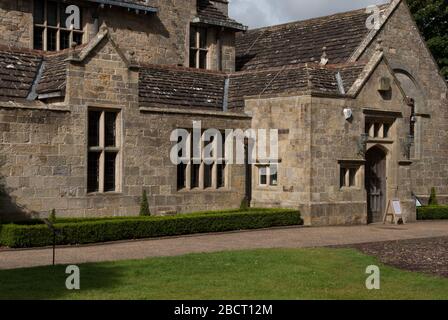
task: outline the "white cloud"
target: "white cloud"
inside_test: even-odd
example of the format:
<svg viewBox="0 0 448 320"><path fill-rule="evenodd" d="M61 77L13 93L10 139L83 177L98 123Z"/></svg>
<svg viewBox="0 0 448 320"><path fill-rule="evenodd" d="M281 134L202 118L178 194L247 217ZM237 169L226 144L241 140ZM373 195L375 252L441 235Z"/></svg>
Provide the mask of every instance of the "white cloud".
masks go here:
<svg viewBox="0 0 448 320"><path fill-rule="evenodd" d="M315 17L323 16L334 13L348 11L366 7L370 5L381 4L388 2L388 0L230 0L230 16L238 21L247 25L251 28L284 23L292 21L302 20Z"/></svg>

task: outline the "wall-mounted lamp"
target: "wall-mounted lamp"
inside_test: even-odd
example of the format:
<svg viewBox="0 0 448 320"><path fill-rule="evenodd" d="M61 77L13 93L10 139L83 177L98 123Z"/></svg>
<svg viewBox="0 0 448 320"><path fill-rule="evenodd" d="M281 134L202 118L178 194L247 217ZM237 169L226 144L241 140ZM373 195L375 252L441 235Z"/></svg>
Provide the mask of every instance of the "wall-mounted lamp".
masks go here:
<svg viewBox="0 0 448 320"><path fill-rule="evenodd" d="M343 111L344 116L347 121L351 120L353 117L353 112L351 108L345 108Z"/></svg>

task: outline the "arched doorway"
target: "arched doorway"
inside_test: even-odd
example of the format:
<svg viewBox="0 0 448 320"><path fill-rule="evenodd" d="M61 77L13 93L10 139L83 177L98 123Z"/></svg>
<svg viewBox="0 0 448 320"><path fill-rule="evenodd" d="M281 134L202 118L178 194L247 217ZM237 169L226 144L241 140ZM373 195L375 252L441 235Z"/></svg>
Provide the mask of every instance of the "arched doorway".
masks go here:
<svg viewBox="0 0 448 320"><path fill-rule="evenodd" d="M365 179L365 186L367 193L367 201L368 223L374 223L382 221L386 203L386 153L382 148L375 146L368 150L366 154Z"/></svg>

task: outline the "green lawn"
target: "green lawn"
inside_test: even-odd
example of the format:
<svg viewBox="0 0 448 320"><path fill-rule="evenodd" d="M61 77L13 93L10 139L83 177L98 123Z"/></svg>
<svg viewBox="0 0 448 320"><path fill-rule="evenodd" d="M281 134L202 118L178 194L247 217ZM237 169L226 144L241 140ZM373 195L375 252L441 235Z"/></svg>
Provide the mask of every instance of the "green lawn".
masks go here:
<svg viewBox="0 0 448 320"><path fill-rule="evenodd" d="M376 259L350 249L273 249L203 254L195 254L178 257L155 258L143 260L80 265L81 273L81 291L68 291L65 287L65 266L0 271L0 298L37 299L448 299L448 279L441 278L399 270L381 265ZM373 264L379 265L381 269L381 289L374 291L365 289L366 267Z"/></svg>

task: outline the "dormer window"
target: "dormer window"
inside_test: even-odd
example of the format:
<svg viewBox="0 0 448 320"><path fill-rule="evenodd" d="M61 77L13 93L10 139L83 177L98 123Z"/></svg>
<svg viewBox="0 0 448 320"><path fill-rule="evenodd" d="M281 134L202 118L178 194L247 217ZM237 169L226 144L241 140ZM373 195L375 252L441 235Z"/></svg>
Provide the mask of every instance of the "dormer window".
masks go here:
<svg viewBox="0 0 448 320"><path fill-rule="evenodd" d="M191 27L190 32L190 68L208 69L207 62L208 51L207 38L207 29L202 27Z"/></svg>
<svg viewBox="0 0 448 320"><path fill-rule="evenodd" d="M76 26L67 26L66 21L71 14L72 13L66 13L67 9L70 4L58 1L42 0L34 0L33 21L33 48L37 50L52 51L57 51L69 48L71 43L81 44L83 42L82 17L82 13L79 11L79 23L80 29L76 29Z"/></svg>

